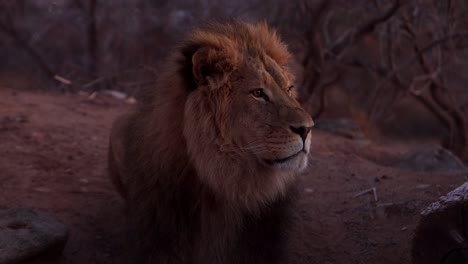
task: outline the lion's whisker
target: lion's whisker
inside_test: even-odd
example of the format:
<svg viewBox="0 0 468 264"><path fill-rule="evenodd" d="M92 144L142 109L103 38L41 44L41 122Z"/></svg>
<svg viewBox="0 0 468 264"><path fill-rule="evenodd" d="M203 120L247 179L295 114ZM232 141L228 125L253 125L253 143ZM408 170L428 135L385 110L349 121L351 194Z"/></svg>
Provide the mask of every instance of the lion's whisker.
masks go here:
<svg viewBox="0 0 468 264"><path fill-rule="evenodd" d="M246 152L251 153L255 155L256 155L268 152L270 151L270 149L266 147L262 146L261 147L259 146L258 148L254 148L246 150L243 150L245 154Z"/></svg>
<svg viewBox="0 0 468 264"><path fill-rule="evenodd" d="M248 146L250 147L241 148L242 151L247 152L263 151L269 149L266 147L262 144L263 145Z"/></svg>
<svg viewBox="0 0 468 264"><path fill-rule="evenodd" d="M262 143L261 145L247 146L249 147L242 147L241 149L245 150L249 150L253 149L260 148L264 147Z"/></svg>

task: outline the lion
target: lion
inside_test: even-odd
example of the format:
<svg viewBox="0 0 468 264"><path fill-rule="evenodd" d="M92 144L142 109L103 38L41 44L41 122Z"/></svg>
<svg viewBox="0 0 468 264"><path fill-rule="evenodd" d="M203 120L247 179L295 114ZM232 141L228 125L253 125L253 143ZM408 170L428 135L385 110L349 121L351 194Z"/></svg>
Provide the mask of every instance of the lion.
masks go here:
<svg viewBox="0 0 468 264"><path fill-rule="evenodd" d="M168 58L155 86L145 92L139 106L132 112L121 117L115 122L111 131L109 153L109 173L119 192L125 199L129 231L130 263L210 263L285 263L288 223L296 191L296 175L306 167L310 149L312 118L298 103L293 73L288 69L291 56L286 46L265 23L251 24L235 21L211 24L192 31Z"/></svg>

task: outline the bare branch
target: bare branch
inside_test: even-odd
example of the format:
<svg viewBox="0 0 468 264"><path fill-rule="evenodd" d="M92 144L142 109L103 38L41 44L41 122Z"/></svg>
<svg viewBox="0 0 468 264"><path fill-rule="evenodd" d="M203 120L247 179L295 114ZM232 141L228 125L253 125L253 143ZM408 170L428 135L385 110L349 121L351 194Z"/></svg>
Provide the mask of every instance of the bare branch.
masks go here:
<svg viewBox="0 0 468 264"><path fill-rule="evenodd" d="M313 93L320 81L323 67L323 47L320 40L317 35L318 30L330 8L332 1L328 0L322 0L314 10L307 2L304 2L304 10L310 18L308 29L304 34L304 38L307 44L306 54L303 58L302 64L305 70L311 74L303 80L303 85L307 87L307 92L309 95Z"/></svg>
<svg viewBox="0 0 468 264"><path fill-rule="evenodd" d="M433 72L428 74L424 74L419 76L417 76L412 80L408 90L411 93L418 96L422 94L424 88L428 88L431 83L432 82L436 82L437 77L440 73L440 69L438 68ZM419 86L421 87L416 87Z"/></svg>
<svg viewBox="0 0 468 264"><path fill-rule="evenodd" d="M398 74L398 72L402 71L413 64L413 63L419 59L421 55L420 55L432 50L434 48L447 42L448 41L455 39L461 39L468 38L468 31L462 31L464 32L460 32L445 36L439 39L437 39L433 41L425 46L419 49L419 51L405 62L398 67L394 69L387 73L385 79L389 80L394 77Z"/></svg>
<svg viewBox="0 0 468 264"><path fill-rule="evenodd" d="M369 20L356 27L349 30L336 40L336 42L328 49L327 56L334 57L339 57L343 52L346 48L352 45L361 38L367 34L373 32L376 26L387 21L389 19L397 12L400 7L400 0L396 0L390 8L385 12L379 16Z"/></svg>
<svg viewBox="0 0 468 264"><path fill-rule="evenodd" d="M27 41L22 39L18 34L13 28L9 27L2 23L0 23L0 31L1 31L11 38L20 47L37 63L39 67L48 77L53 78L54 78L55 74L54 72L37 52L33 47L31 47Z"/></svg>

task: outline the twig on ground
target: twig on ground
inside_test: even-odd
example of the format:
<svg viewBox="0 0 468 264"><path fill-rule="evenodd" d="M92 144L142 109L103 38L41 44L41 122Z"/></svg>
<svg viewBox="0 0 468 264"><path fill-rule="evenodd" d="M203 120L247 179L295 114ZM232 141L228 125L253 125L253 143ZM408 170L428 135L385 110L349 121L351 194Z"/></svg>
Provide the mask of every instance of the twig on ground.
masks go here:
<svg viewBox="0 0 468 264"><path fill-rule="evenodd" d="M66 85L71 85L72 83L73 82L63 77L58 75L54 75L54 77L53 78L58 81Z"/></svg>
<svg viewBox="0 0 468 264"><path fill-rule="evenodd" d="M377 203L378 200L377 191L375 187L374 187L367 189L360 192L354 195L354 198L361 196L368 193L372 193L374 197L374 199Z"/></svg>

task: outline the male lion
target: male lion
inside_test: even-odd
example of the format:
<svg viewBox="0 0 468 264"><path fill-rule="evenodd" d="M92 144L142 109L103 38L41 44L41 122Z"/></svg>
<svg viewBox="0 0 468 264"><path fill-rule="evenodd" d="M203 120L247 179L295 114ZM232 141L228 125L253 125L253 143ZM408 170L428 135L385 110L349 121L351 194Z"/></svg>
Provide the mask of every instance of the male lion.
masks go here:
<svg viewBox="0 0 468 264"><path fill-rule="evenodd" d="M116 120L111 134L109 153L109 168L110 174L119 191L126 200L132 250L131 263L187 263L200 264L223 263L284 263L285 231L294 190L295 174L306 168L313 121L296 100L292 77L286 66L290 56L285 46L264 23L252 25L241 22L213 24L194 31L167 61L155 87L148 91L137 110Z"/></svg>

